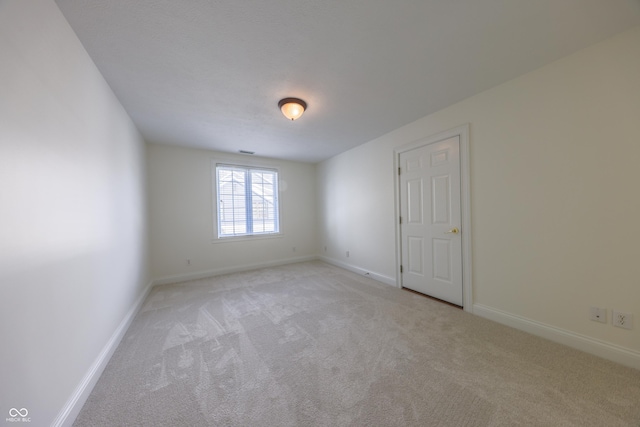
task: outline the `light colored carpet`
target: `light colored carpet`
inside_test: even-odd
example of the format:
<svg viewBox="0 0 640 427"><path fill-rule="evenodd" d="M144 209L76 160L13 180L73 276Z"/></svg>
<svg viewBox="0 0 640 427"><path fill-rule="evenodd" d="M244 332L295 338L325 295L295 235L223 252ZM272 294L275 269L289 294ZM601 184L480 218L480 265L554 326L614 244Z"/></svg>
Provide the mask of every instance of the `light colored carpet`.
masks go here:
<svg viewBox="0 0 640 427"><path fill-rule="evenodd" d="M157 287L153 289L76 420L74 426L555 426L640 426L640 371L624 367L474 316L460 310L320 262L309 262Z"/></svg>

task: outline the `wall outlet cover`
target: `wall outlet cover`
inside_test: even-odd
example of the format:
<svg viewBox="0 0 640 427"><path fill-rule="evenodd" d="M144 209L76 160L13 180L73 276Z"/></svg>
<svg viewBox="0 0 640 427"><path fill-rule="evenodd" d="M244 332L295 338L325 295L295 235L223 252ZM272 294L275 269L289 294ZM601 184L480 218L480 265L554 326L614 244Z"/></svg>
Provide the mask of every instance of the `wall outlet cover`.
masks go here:
<svg viewBox="0 0 640 427"><path fill-rule="evenodd" d="M633 319L633 315L630 313L613 310L612 319L612 324L615 326L627 329L632 329Z"/></svg>
<svg viewBox="0 0 640 427"><path fill-rule="evenodd" d="M589 315L590 320L599 322L603 323L607 323L607 308L591 307L590 306Z"/></svg>

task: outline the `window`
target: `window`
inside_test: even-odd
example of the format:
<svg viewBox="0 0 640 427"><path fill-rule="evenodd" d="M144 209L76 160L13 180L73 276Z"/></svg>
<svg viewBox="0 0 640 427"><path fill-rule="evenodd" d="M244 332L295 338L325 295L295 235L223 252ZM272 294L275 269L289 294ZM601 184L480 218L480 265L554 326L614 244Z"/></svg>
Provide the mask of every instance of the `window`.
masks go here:
<svg viewBox="0 0 640 427"><path fill-rule="evenodd" d="M216 169L218 238L238 236L265 235L279 233L278 184L278 172L275 170L232 165L217 164Z"/></svg>

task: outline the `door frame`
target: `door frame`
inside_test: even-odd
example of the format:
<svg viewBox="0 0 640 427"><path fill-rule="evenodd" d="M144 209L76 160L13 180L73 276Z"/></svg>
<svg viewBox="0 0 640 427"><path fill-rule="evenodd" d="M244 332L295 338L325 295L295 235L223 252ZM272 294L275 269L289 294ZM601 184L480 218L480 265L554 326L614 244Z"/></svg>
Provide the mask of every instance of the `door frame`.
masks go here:
<svg viewBox="0 0 640 427"><path fill-rule="evenodd" d="M401 233L400 222L400 179L398 171L400 166L400 154L418 148L457 136L459 137L460 151L461 212L462 220L461 228L462 250L462 264L463 310L473 313L472 261L471 226L470 163L469 158L469 123L466 124L417 140L394 149L394 171L395 217L396 249L396 283L399 288L403 288L402 275L399 270L402 263Z"/></svg>

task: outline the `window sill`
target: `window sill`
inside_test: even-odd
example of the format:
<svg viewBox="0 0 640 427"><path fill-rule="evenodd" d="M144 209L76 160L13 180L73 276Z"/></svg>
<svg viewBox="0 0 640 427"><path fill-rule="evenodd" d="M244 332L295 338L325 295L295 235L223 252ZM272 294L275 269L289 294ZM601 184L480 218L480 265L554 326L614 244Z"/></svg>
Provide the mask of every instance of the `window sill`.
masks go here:
<svg viewBox="0 0 640 427"><path fill-rule="evenodd" d="M261 234L241 236L233 236L216 238L212 239L212 244L227 243L235 242L250 241L268 239L282 238L285 235L281 232L279 233L265 234Z"/></svg>

